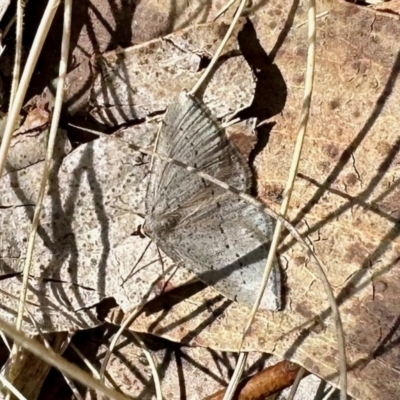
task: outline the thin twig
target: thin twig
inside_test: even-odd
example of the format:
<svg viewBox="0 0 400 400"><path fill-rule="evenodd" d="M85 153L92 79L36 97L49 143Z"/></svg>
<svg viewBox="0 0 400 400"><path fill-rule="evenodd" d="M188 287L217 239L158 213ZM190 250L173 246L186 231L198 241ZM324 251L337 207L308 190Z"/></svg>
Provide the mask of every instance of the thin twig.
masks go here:
<svg viewBox="0 0 400 400"><path fill-rule="evenodd" d="M127 276L123 280L121 286L124 286L127 281L132 277L135 272L136 268L142 260L146 252L152 243L152 240L150 240L141 254L137 259L133 267ZM149 171L151 171L151 165L149 168Z"/></svg>
<svg viewBox="0 0 400 400"><path fill-rule="evenodd" d="M38 29L29 54L13 103L8 116L7 121L0 148L0 180L3 175L7 155L12 137L30 80L44 42L57 9L60 0L49 0Z"/></svg>
<svg viewBox="0 0 400 400"><path fill-rule="evenodd" d="M199 79L195 85L188 94L194 95L198 91L200 87L211 71L214 67L217 61L232 33L236 24L242 13L248 0L242 0L235 15L224 37L214 55L210 63Z"/></svg>

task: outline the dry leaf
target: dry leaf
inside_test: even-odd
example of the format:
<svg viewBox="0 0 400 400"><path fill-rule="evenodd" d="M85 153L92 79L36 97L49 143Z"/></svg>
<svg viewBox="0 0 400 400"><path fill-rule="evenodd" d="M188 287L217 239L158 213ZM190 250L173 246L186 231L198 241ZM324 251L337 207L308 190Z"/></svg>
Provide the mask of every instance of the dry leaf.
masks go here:
<svg viewBox="0 0 400 400"><path fill-rule="evenodd" d="M399 161L398 117L400 100L398 42L400 27L395 22L346 4L329 4L329 14L320 21L317 51L317 71L310 126L289 215L309 238L317 253L327 266L328 275L340 303L348 347L349 367L349 391L356 398L399 399L398 345L399 241L398 237ZM155 249L147 254L130 279L124 282L147 243L129 235L141 221L132 211L142 212L147 160L119 141L102 139L79 148L64 160L58 175L52 178L50 193L54 196L48 199L35 257L32 283L37 291L28 299L38 304L30 308L46 330L94 326L98 323L94 306L102 297L114 296L124 309L137 305L146 293L151 298L162 290L166 281L172 288L188 280L182 268L175 274L166 261L167 275L163 276L158 254ZM291 157L303 91L307 30L305 26L296 29L307 17L302 5L294 15L296 4L285 4L272 0L259 9L253 20L240 27L239 40L247 45L239 47L251 65L256 78L255 99L251 110L260 121L273 116L267 145L255 158L260 196L276 208L284 186ZM337 383L337 352L335 332L322 288L303 250L288 237L281 248L281 260L287 276L286 310L279 314L259 313L246 340L244 349L275 353L292 359L318 375ZM121 52L108 54L96 64L87 63L70 74L70 96L81 95L75 104L69 103L71 112L90 112L108 124L118 124L137 117L162 112L169 100L169 93L152 108L138 98L130 104L130 90L120 91L121 103L105 97L110 92L90 89L98 70L122 73L124 64L117 56L148 50L150 46L175 57L182 56L182 71L170 70L157 81L169 83L171 76L180 76L186 84L168 90L177 91L195 81L200 58L212 54L221 36L209 34L190 49L186 48L185 33L194 41L198 32L217 25L203 26ZM179 341L222 350L236 350L249 310L225 300L210 287L186 299L174 298L169 309L148 311L133 327ZM32 209L26 202L35 200L35 191L31 185L37 175L36 169L16 193L11 180L2 182L1 202L17 207L0 209L12 231L1 243L3 275L20 270ZM1 280L2 289L18 293L19 276ZM3 315L13 322L15 305L2 295ZM123 88L132 77L109 75L112 83ZM156 132L156 126L137 125L137 131ZM242 77L230 77L233 87ZM241 100L229 112L246 103ZM203 49L209 38L211 48ZM234 50L239 50L236 42L231 42ZM19 173L17 183L24 178Z"/></svg>
<svg viewBox="0 0 400 400"><path fill-rule="evenodd" d="M30 111L26 117L22 125L13 135L23 134L47 126L50 122L50 113L43 108L37 107Z"/></svg>
<svg viewBox="0 0 400 400"><path fill-rule="evenodd" d="M320 24L317 46L317 69L310 124L298 177L295 187L289 216L310 240L313 247L326 266L329 279L339 302L346 335L349 364L349 392L357 399L373 398L396 399L400 397L398 362L398 320L397 299L400 289L398 211L400 172L399 143L397 117L400 113L400 86L398 78L400 63L398 56L400 28L395 21L379 18L352 5L331 5L329 13ZM260 312L247 337L244 349L271 352L292 359L318 375L337 384L337 350L335 330L324 293L313 266L300 247L289 236L280 248L282 265L286 272L287 298L285 312L273 314ZM275 116L267 145L256 157L255 164L258 174L259 195L276 210L285 184L292 154L303 90L302 86L306 52L306 27L293 28L282 44L282 25L269 17L282 12L283 3L270 2L254 17L254 29L263 47L270 51L288 86L288 98L282 113ZM170 310L150 311L134 324L133 328L164 336L172 340L224 350L237 350L249 310L235 304L227 307L210 287L182 302L176 300ZM307 18L300 8L291 24L295 27ZM211 304L210 310L203 304ZM282 13L287 16L289 9Z"/></svg>
<svg viewBox="0 0 400 400"><path fill-rule="evenodd" d="M148 158L130 149L127 142L132 141L137 145L148 147L153 141L159 126L155 121L124 128L117 134L117 138L103 139L81 146L55 165L48 187L48 195L44 202L40 228L38 233L30 276L29 307L44 332L92 327L98 324L96 305L105 297L113 297L124 310L137 306L142 301L173 287L175 282L185 281L193 276L182 269L177 270L170 260L162 259L154 244L142 255L149 243L148 239L131 235L143 221L139 215L145 214L144 201L147 178ZM1 281L2 290L10 294L18 294L21 280L19 273L22 269L30 225L43 166L38 156L34 164L18 160L13 167L14 171L2 178L0 189L2 226L7 226L2 242L2 273L8 278ZM178 86L178 79L159 105L153 104L139 108L128 116L129 121L146 117L165 108L170 97L197 78L196 68L191 72L180 68L193 57L200 63L200 55L213 50L227 26L219 23L205 25L179 32L164 39L127 49L125 63L132 62L130 70L133 78L136 66L148 61L149 57L157 57L160 72L151 76L153 86L160 89L175 73L182 77ZM230 58L221 63L210 84L213 90L207 89L204 95L209 105L218 116L226 116L250 104L254 90L253 73L242 56ZM128 92L125 80L118 81L123 64L118 64L121 53L106 54L104 65L115 66L112 84L124 98ZM24 147L24 141L36 134L34 129L29 135L17 135L15 145L16 157L25 157L25 151L32 155L44 151L44 141L36 141L35 152ZM17 299L3 294L3 318L14 321ZM42 119L37 117L37 112L33 110L21 132L33 129ZM140 94L149 89L138 80L133 80L131 90ZM234 82L230 76L240 72L242 85L233 90ZM106 114L116 107L103 103L104 107L93 107L99 114L102 109ZM173 65L177 51L184 55L181 65ZM229 51L237 49L237 42L233 37L228 47ZM28 320L24 330L35 332ZM104 101L105 92L98 92L98 101ZM226 91L232 95L218 99ZM143 104L139 97L134 104ZM93 94L92 106L96 98ZM163 51L158 54L155 48Z"/></svg>
<svg viewBox="0 0 400 400"><path fill-rule="evenodd" d="M107 126L115 126L142 119L149 115L155 115L164 111L173 98L184 89L191 89L202 73L202 62L211 58L228 28L227 23L219 22L200 25L176 32L163 38L123 50L108 53L91 62L83 63L68 75L66 97L69 112L73 114L91 114L96 121ZM218 118L222 118L233 114L250 105L253 98L255 85L253 73L243 57L239 55L239 45L237 41L237 34L243 28L244 20L234 29L236 31L223 52L224 61L218 64L217 68L205 90L204 101Z"/></svg>

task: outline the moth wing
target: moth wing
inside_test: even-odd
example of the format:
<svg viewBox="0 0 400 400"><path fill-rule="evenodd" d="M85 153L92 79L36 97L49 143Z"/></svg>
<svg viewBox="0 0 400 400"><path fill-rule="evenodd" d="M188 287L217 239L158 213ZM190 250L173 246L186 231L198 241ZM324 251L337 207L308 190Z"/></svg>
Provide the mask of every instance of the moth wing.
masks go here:
<svg viewBox="0 0 400 400"><path fill-rule="evenodd" d="M251 307L256 299L269 250L274 224L269 216L230 192L226 192L216 197L217 210L214 201L204 205L163 237L160 243L161 248L173 248L174 254L170 254L172 258L178 258L203 281L207 284L213 286L229 299L238 301ZM275 311L281 309L281 276L278 264L274 264L260 307Z"/></svg>
<svg viewBox="0 0 400 400"><path fill-rule="evenodd" d="M225 182L242 191L248 190L251 185L252 174L245 161L226 137L224 132L220 127L204 104L198 99L182 92L168 108L163 121L157 148L158 153L169 157L201 170ZM176 211L194 204L199 193L207 197L210 191L210 185L203 179L181 167L159 160L155 160L146 199L146 207L149 213L158 216Z"/></svg>

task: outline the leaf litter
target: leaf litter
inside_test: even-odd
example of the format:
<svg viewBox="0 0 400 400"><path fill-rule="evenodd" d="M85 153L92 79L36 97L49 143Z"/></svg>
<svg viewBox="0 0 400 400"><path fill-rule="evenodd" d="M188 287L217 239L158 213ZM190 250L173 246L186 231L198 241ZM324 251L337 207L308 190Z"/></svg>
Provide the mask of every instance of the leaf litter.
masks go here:
<svg viewBox="0 0 400 400"><path fill-rule="evenodd" d="M30 295L37 305L36 310L31 310L41 324L43 331L72 330L98 324L93 307L104 297L114 297L125 311L138 303L154 289L157 294L162 288L161 282L151 290L163 270L159 263L159 255L155 248L146 253L142 261L147 267L134 272L134 277L122 284L147 244L146 240L129 235L141 224L141 218L136 214L144 214L144 194L147 184L148 160L139 153L127 150L127 146L121 141L101 139L97 141L81 146L64 159L50 178L49 191L52 195L45 199L39 236L37 241L31 274L39 281L32 280L34 291ZM13 189L12 180L26 182L26 188L22 185L29 204L35 204L38 179L32 180L32 175L38 177L36 172L25 169L22 178L3 179L1 191L11 198L2 205L15 207L4 211L11 226L21 227L21 231L11 232L8 241L15 244L13 252L22 255L29 218L18 206L23 205ZM144 147L149 146L157 130L157 124L150 122L122 129L117 135L127 138ZM251 84L244 93L239 88L232 95L232 103L225 102L218 109L220 115L226 115L226 109L233 110L251 102ZM249 67L240 69L244 81L253 82L253 76ZM13 285L13 292L17 292L19 277L14 277L6 285ZM14 259L12 271L18 271L21 260ZM56 312L46 315L48 307L55 307ZM39 171L42 164L38 163L32 167ZM239 100L248 93L246 101ZM116 162L121 166L117 169L113 168ZM161 74L160 81L166 80L165 76ZM215 95L211 95L208 100L212 102ZM8 320L12 321L12 314L8 314ZM71 323L64 319L69 315ZM219 107L214 100L213 108ZM214 27L210 32L219 32ZM29 331L29 327L25 325L24 330ZM167 275L162 279L169 281ZM15 237L21 238L16 242Z"/></svg>
<svg viewBox="0 0 400 400"><path fill-rule="evenodd" d="M349 375L350 391L356 398L380 397L383 389L387 398L397 398L395 357L397 351L394 345L379 349L381 356L392 363L378 367L379 361L375 360L377 344L382 339L381 330L383 325L392 342L391 327L396 319L394 295L398 284L397 264L398 256L393 243L398 241L394 227L397 220L382 212L396 197L398 145L395 129L390 128L393 116L398 114L397 99L399 95L397 82L398 64L395 57L389 59L386 52L396 44L390 44L385 20L375 21L373 36L381 39L378 45L366 40L361 48L356 45L343 48L340 54L336 53L346 15L355 9L350 6L338 6L332 8L320 31L326 45L318 47L316 87L314 93L316 104L300 172L300 178L295 187L291 217L296 221L302 219L302 230L307 232L317 252L328 265L329 277L339 298L349 345L350 371ZM288 240L288 244L282 246L282 262L286 267L288 294L287 310L280 314L267 316L260 313L251 329L245 348L262 350L292 357L319 375L329 379L335 376L334 366L337 354L333 346L332 326L325 321L327 313L321 302L321 287L302 252ZM276 129L272 131L268 145L256 159L256 167L259 172L259 193L266 202L271 204L271 194L278 194L283 190L293 139L290 135L295 131L294 111L302 92L295 83L299 81L299 71L294 67L300 64L305 52L294 33L283 46L277 59L292 91L282 115L274 118ZM207 291L192 296L189 300L174 306L169 315L158 313L144 315L133 328L157 333L175 340L181 340L180 330L194 332L189 343L226 349L226 343L237 344L241 337L232 322L243 319L247 312L232 304L226 314L218 318L218 323L205 327L202 323L211 315L199 306L215 296ZM357 12L351 18L360 29L345 39L356 44L357 38L366 37L363 22L370 14ZM265 48L272 48L266 42L274 40L270 32L264 34L264 24L256 20L255 29L263 39ZM386 282L379 288L386 288L378 295L374 295L375 281ZM376 209L369 206L371 199L378 199L380 206ZM380 372L387 377L384 390L380 384ZM376 66L364 61L366 55L377 62ZM375 124L363 126L371 114ZM380 160L375 169L371 167L371 159ZM290 343L300 343L301 347L290 348ZM368 190L368 180L374 185ZM349 56L354 62L347 65ZM293 54L288 51L293 48L297 49ZM330 62L335 56L337 63ZM222 301L213 305L218 308ZM323 319L313 317L319 314Z"/></svg>
<svg viewBox="0 0 400 400"><path fill-rule="evenodd" d="M368 252L368 243L374 238L367 234L367 243L365 243L365 236L364 236L356 231L355 234L351 235L346 234L342 237L338 236L338 226L333 231L333 235L329 236L333 239L330 240L323 236L316 230L314 232L314 240L315 244L318 248L318 253L321 249L321 245L329 245L329 243L335 243L339 240L339 243L348 243L345 254L353 254L352 258L344 263L352 265L353 271L347 272L345 274L337 273L332 275L333 282L336 287L340 287L341 285L345 284L347 280L352 278L359 269L359 266L362 261L363 247L356 246L361 242L363 242L364 249ZM291 111L290 107L286 106L283 116L287 119L277 119L279 130L275 132L276 136L272 137L273 140L272 145L267 147L267 150L271 150L268 156L260 154L256 160L256 166L260 172L264 168L272 173L276 174L282 179L284 175L287 146L285 141L286 137L282 133L284 128L288 132L295 131L289 127L291 123L290 116ZM361 187L368 174L368 169L362 168L363 164L361 160L363 156L352 158L349 166L344 168L344 180L340 174L340 179L336 184L337 187L333 187L336 191L340 190L342 186L354 197L356 197L360 191L359 185ZM316 174L326 175L329 170L329 163L339 161L340 149L332 147L332 144L329 143L322 146L322 152L315 155L311 152L309 160L320 160ZM301 44L299 43L293 42L293 37L289 36L288 41L292 41L291 46L297 47L298 51L294 53L294 58L288 57L285 64L283 61L287 55L285 52L285 47L283 47L283 54L278 54L279 65L284 71L284 76L290 78L289 82L296 84L296 75L292 72L296 69L292 69L294 61L301 59ZM367 112L373 105L373 101L369 104L365 102L365 93L361 93L364 95L358 101L357 105L354 105L354 101L346 104L346 108L352 110L353 114L352 119L348 122L348 126L359 126L363 120L363 115L367 114ZM358 67L356 64L348 71L345 69L341 71L343 76L351 82L355 80L354 85L360 85L364 92L373 88L373 78L370 82L365 76L360 75L356 68L357 67L365 70L366 65L361 63ZM342 128L345 132L345 128L339 122L343 115L343 106L338 109L337 105L338 99L333 97L329 98L332 94L328 92L324 95L330 99L323 98L320 100L322 109L328 105L327 110L339 110L334 112L331 111L324 115L331 115L337 119L333 122L339 126L339 132ZM279 179L268 179L269 174L265 174L266 178L261 174L258 175L263 177L261 182L259 182L259 192L261 195L274 194L279 193L280 187L283 187L281 183L279 187ZM393 290L393 285L396 280L395 280L389 285L386 281L381 279L379 280L374 279L374 286L378 290L374 294L373 302L377 302L380 296L390 297L390 291L388 294L388 287L390 286ZM383 195L381 200L379 193L377 197L386 209L391 213L393 212L393 200L390 199L396 198L396 192L392 190L389 190L386 196L384 190L382 190ZM297 209L300 209L302 204L303 196L307 194L307 190L312 192L314 186L319 182L314 180L315 181L306 181L307 183L301 187L300 194L297 198ZM392 63L390 59L381 58L380 61L382 66L382 70L376 70L370 67L368 71L372 70L375 74L376 77L379 72L381 74L380 79L384 82L385 73L391 69ZM304 281L309 282L309 285L305 285L306 294L319 292L317 287L318 283L312 279L312 273L307 272L303 275ZM381 155L390 149L390 136L383 141L381 140L375 150L374 154ZM343 9L338 8L331 11L331 16L336 17L338 21L344 20L343 16L348 12L351 16L352 8L347 6ZM269 40L274 41L274 35L268 34L270 36L262 34L263 31L261 27L263 23L259 22L254 25L260 34L265 48L273 48L265 43ZM300 252L297 255L294 251L290 258L286 258L287 264L290 268L290 263L293 259L294 264L302 266L308 261L303 259ZM342 259L342 247L336 245L337 251L333 250L333 252L329 253L329 259L333 261ZM386 27L379 31L382 21L378 21L378 24L375 25L376 31L374 31L374 35L384 37ZM315 359L315 355L313 355L311 364L307 361L307 366L317 372L317 368L322 368ZM312 221L317 221L320 217L319 213L323 215L324 209L316 204L314 207L318 215L313 219L311 215L308 218ZM384 117L389 118L384 125L378 120L378 124L381 126L390 125L387 121L391 121L387 114L393 113L395 109L393 105L387 105L386 107L392 107L392 110L385 110L386 114L383 114ZM392 181L390 179L382 185L392 187L394 186L389 182L396 182L395 170L393 173L384 171L389 174ZM392 320L390 311L385 318L381 318L379 325L384 324L390 324ZM298 312L302 315L310 315L310 309L301 309L293 306L295 312ZM358 12L354 14L353 19L356 22L362 22L366 14L362 15ZM347 56L352 57L357 62L357 55L350 52L355 50L350 50L342 52ZM335 202L329 203L323 202L324 207L328 206L327 211L329 217L329 206L335 211ZM371 367L374 362L372 359L369 363L369 368L363 368L362 373L367 374L371 371ZM362 50L366 52L371 58L374 53L369 51L368 46L365 46ZM378 217L375 222L372 221L374 228L379 227L381 223ZM292 288L296 287L294 281L288 280L288 287ZM279 8L272 4L268 11L274 12ZM364 33L360 27L360 32L356 32L360 37L364 37ZM374 381L369 374L367 379L363 380L369 382L374 382ZM313 150L318 149L318 146L314 147L311 144L308 149ZM351 342L354 346L353 340L357 341L359 335L355 335ZM328 27L332 28L332 21L328 18ZM395 90L394 94L392 93L391 98L395 98L397 92ZM371 385L367 385L368 387L362 390L371 390ZM368 230L373 232L372 227L364 230L368 233ZM372 151L370 145L364 150ZM348 216L349 222L353 220L353 216ZM311 309L315 312L314 308L316 303L313 303ZM321 89L319 87L315 93L319 94ZM340 264L338 269L335 265L332 269L340 270ZM346 77L346 72L350 71L350 76ZM340 192L332 192L337 194L335 195L340 197ZM346 331L351 333L352 329L346 328ZM381 308L378 306L377 313L381 312ZM333 71L327 71L331 73L331 76L335 76ZM288 270L288 277L290 280L290 270ZM326 122L324 121L323 128L326 128ZM370 280L366 280L365 284L369 284ZM208 345L207 341L203 341L203 344ZM323 35L327 32L323 29L322 33ZM304 230L309 228L304 224ZM291 298L291 305L295 304ZM214 343L218 348L218 341ZM304 302L300 303L304 305L308 303L303 301ZM276 29L272 28L272 32L274 33ZM380 53L382 54L384 50L380 49ZM355 247L351 250L351 245L353 247L355 242ZM262 344L258 347L261 349L263 348ZM336 48L333 44L330 48ZM343 90L348 89L344 85ZM253 327L257 333L257 327ZM357 321L359 321L359 317L357 314ZM336 246L330 245L333 249ZM320 369L319 374L323 374ZM393 378L388 378L389 382ZM314 344L313 348L318 347ZM296 95L294 86L294 95ZM369 167L371 164L365 164ZM346 219L340 223L346 222ZM375 273L371 271L372 276ZM320 121L317 119L316 124ZM364 110L361 106L365 106ZM380 300L384 301L384 297ZM301 322L301 318L299 318L299 322ZM393 70L396 74L396 69ZM306 174L302 173L305 177ZM368 302L364 303L365 304L369 304ZM389 44L387 48L390 48ZM280 176L279 173L283 173ZM385 256L388 256L387 252ZM309 281L310 277L312 281ZM293 293L289 294L293 296ZM369 327L372 324L368 324ZM316 362L319 365L315 365ZM380 289L382 286L383 290ZM351 76L352 71L353 76ZM235 306L229 308L234 308Z"/></svg>

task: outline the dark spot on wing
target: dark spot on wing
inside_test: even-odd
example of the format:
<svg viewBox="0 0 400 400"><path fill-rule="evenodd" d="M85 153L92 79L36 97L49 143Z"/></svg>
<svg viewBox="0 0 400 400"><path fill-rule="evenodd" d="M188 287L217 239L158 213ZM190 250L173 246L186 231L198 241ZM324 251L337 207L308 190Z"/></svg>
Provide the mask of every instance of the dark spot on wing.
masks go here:
<svg viewBox="0 0 400 400"><path fill-rule="evenodd" d="M223 230L222 226L218 227L220 228L220 231L223 235L225 233L224 228Z"/></svg>

